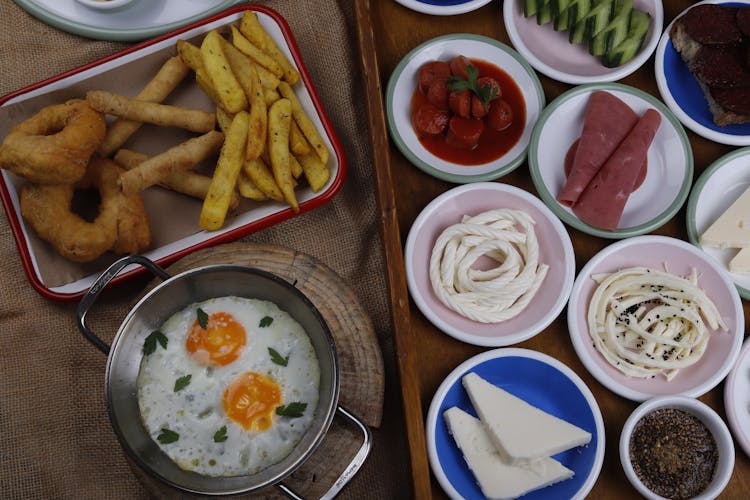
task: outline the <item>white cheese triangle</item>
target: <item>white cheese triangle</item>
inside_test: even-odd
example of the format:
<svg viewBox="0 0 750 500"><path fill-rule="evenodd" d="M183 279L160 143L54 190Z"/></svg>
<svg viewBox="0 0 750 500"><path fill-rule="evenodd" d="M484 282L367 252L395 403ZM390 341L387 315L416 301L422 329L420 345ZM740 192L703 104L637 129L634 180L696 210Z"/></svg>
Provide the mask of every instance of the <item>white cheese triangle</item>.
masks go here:
<svg viewBox="0 0 750 500"><path fill-rule="evenodd" d="M750 186L743 193L700 237L700 244L705 247L726 248L742 248L750 246Z"/></svg>
<svg viewBox="0 0 750 500"><path fill-rule="evenodd" d="M588 443L591 439L591 433L543 411L527 403L521 399L493 385L474 373L469 373L463 377L462 382L473 404L493 443L511 464L518 464L553 455L574 447Z"/></svg>
<svg viewBox="0 0 750 500"><path fill-rule="evenodd" d="M750 246L745 248L741 249L729 263L729 271L733 273L750 274Z"/></svg>
<svg viewBox="0 0 750 500"><path fill-rule="evenodd" d="M487 498L496 500L515 498L529 492L572 477L575 473L552 458L545 458L522 465L512 465L505 461L494 446L481 422L471 415L456 407L451 407L443 413L448 428L476 479L483 493Z"/></svg>

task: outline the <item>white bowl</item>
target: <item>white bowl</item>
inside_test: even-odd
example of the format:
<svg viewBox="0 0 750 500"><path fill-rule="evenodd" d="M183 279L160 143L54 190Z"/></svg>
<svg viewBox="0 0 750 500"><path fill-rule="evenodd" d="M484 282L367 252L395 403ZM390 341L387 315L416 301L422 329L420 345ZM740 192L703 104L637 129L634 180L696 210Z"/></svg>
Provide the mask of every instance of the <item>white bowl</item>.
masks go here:
<svg viewBox="0 0 750 500"><path fill-rule="evenodd" d="M386 109L388 125L392 140L406 158L418 168L435 177L453 183L463 183L494 180L516 169L525 161L532 130L545 104L544 92L536 74L529 64L514 49L491 38L479 35L459 33L441 36L428 41L411 50L395 68L389 80L386 91ZM458 55L485 61L497 66L514 80L525 102L525 119L523 132L513 147L498 159L479 165L463 165L442 159L430 152L423 146L413 128L410 116L411 100L417 84L419 68L426 62L436 60L448 60Z"/></svg>
<svg viewBox="0 0 750 500"><path fill-rule="evenodd" d="M77 2L90 8L98 10L111 10L119 8L124 6L133 2L135 0L77 0Z"/></svg>
<svg viewBox="0 0 750 500"><path fill-rule="evenodd" d="M725 423L717 413L705 404L693 398L681 396L665 396L651 399L643 403L634 410L625 422L620 437L619 446L620 460L624 471L628 479L638 492L649 500L664 500L661 496L657 495L643 484L635 473L630 459L629 446L634 427L644 416L652 411L663 408L675 408L688 412L700 419L713 435L717 446L719 457L712 482L702 493L693 499L698 500L706 500L715 498L724 490L730 479L734 468L735 452L731 435Z"/></svg>
<svg viewBox="0 0 750 500"><path fill-rule="evenodd" d="M564 226L540 200L531 194L517 187L495 182L482 182L458 186L437 197L424 208L411 227L405 244L405 268L410 295L420 310L430 322L445 333L461 341L476 345L499 347L518 343L534 336L547 327L560 313L565 305L571 289L575 272L575 258L572 243ZM433 291L429 275L429 261L435 241L445 228L460 221L463 215L475 215L488 210L499 208L522 209L535 220L535 231L539 245L539 262L549 265L548 273L536 294L526 307L515 317L499 323L482 323L471 320L450 309L441 302Z"/></svg>
<svg viewBox="0 0 750 500"><path fill-rule="evenodd" d="M451 2L444 2L447 5L442 5L443 2L426 1L422 0L394 0L398 3L412 10L427 14L444 16L461 14L475 10L490 2L492 0L455 0Z"/></svg>
<svg viewBox="0 0 750 500"><path fill-rule="evenodd" d="M681 395L699 397L709 391L722 381L734 365L739 355L744 335L745 323L743 306L737 291L727 274L715 261L699 249L685 241L665 236L648 235L628 238L609 245L591 258L581 270L573 285L567 311L568 329L574 349L586 368L597 380L614 393L634 401L643 401L656 396ZM596 282L590 277L599 273L609 273L626 268L640 266L663 270L666 264L669 272L681 276L688 276L694 268L698 274L698 285L711 298L728 327L728 331L713 331L703 355L695 364L683 369L670 381L662 376L647 379L629 377L608 363L598 350L594 347L588 330L587 313L591 297L596 289Z"/></svg>
<svg viewBox="0 0 750 500"><path fill-rule="evenodd" d="M503 7L503 17L506 30L513 45L529 62L536 70L555 80L571 84L578 84L616 81L628 76L642 66L650 57L658 43L663 24L663 6L661 0L634 0L634 7L649 13L652 19L650 27L642 46L636 56L625 64L614 68L607 68L582 45L569 43L567 31L555 31L551 24L538 25L535 16L527 18L523 15L523 0L505 0Z"/></svg>
<svg viewBox="0 0 750 500"><path fill-rule="evenodd" d="M732 370L727 377L724 386L724 405L729 425L735 438L747 456L750 457L750 341L745 341L738 359Z"/></svg>

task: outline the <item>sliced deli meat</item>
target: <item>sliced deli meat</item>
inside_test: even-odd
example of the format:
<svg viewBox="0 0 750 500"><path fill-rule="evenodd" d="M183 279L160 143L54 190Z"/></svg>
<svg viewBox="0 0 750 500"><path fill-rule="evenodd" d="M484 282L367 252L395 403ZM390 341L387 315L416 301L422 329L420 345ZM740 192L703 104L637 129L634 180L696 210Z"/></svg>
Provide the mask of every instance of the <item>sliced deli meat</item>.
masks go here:
<svg viewBox="0 0 750 500"><path fill-rule="evenodd" d="M601 91L595 91L590 97L585 115L583 128L575 154L570 174L557 198L560 203L567 206L574 206L590 182L637 122L639 117L627 104L609 92Z"/></svg>
<svg viewBox="0 0 750 500"><path fill-rule="evenodd" d="M591 226L612 231L617 228L625 205L639 175L642 166L646 160L649 147L661 122L661 115L653 109L648 109L587 186L572 210L578 218Z"/></svg>

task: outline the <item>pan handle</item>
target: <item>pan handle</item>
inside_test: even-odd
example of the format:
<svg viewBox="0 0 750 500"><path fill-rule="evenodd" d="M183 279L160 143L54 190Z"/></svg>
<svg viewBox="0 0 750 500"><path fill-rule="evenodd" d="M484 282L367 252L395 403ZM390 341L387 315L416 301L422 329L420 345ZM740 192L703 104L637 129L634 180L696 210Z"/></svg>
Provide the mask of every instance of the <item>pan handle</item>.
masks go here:
<svg viewBox="0 0 750 500"><path fill-rule="evenodd" d="M363 443L349 464L344 471L325 494L321 496L321 500L329 500L334 498L349 482L361 467L368 455L372 445L372 436L369 427L353 414L339 405L336 412L346 419L361 431L363 435ZM289 497L295 500L303 500L303 498L281 482L275 486Z"/></svg>
<svg viewBox="0 0 750 500"><path fill-rule="evenodd" d="M140 255L131 255L122 258L116 261L107 268L97 279L84 296L78 306L77 313L78 327L84 337L105 354L109 354L110 346L103 341L92 332L85 323L85 317L102 291L110 281L116 277L124 268L132 264L139 264L146 268L163 280L169 279L170 275L148 258Z"/></svg>

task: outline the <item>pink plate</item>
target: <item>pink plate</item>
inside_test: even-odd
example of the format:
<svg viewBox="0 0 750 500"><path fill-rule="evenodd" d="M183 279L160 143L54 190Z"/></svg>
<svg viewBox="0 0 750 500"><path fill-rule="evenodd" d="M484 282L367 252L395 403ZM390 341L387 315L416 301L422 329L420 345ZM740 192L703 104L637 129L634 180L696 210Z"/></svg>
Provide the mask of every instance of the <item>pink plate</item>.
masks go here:
<svg viewBox="0 0 750 500"><path fill-rule="evenodd" d="M301 78L293 87L303 107L331 152L328 164L331 174L328 183L316 193L306 186L297 190L300 213L307 212L331 200L342 186L346 168L343 150L304 65L290 28L280 14L264 6L245 4L227 10L195 23L131 47L123 51L30 86L0 98L0 137L4 137L10 127L32 115L44 106L74 98L84 97L87 90L102 89L132 97L139 92L168 58L176 54L176 43L180 38L198 44L210 29L227 30L230 24L238 24L243 14L248 11L256 12L260 23L298 70ZM163 267L196 250L237 239L290 218L296 215L288 205L276 202L256 202L242 200L238 209L228 217L223 229L211 232L199 230L197 222L203 202L156 187L143 192L143 197L151 225L152 246L144 255ZM7 171L0 170L0 194L26 274L33 287L42 295L53 300L72 301L82 296L98 276L118 257L109 252L93 262L80 264L68 261L56 254L50 245L40 239L21 217L19 203L19 190L25 180ZM143 127L146 132L136 133L124 146L154 155L187 139L184 132L172 127ZM164 103L212 111L216 108L194 82L194 75L190 74ZM144 267L132 266L113 280L111 284L119 283L143 272Z"/></svg>
<svg viewBox="0 0 750 500"><path fill-rule="evenodd" d="M559 219L535 196L517 187L495 182L477 182L456 187L437 197L424 208L412 225L405 246L405 265L408 287L412 298L425 317L443 332L467 343L485 346L505 346L517 343L532 337L542 331L557 317L564 307L570 292L575 272L575 259L570 237ZM481 323L465 318L442 304L433 292L429 277L429 260L435 240L445 228L460 221L462 215L473 215L496 208L507 208L524 210L533 218L540 249L540 262L549 264L549 271L536 295L524 310L516 317L500 323Z"/></svg>
<svg viewBox="0 0 750 500"><path fill-rule="evenodd" d="M717 385L728 373L736 361L744 335L744 314L739 294L726 272L696 247L682 240L663 236L648 235L629 238L610 245L594 256L581 270L573 286L568 307L568 325L572 342L579 357L591 374L605 386L617 394L635 401L643 401L655 396L672 395L701 396ZM698 273L698 284L714 302L729 331L713 331L704 355L697 363L680 371L670 382L660 376L650 379L628 377L610 365L595 348L589 335L586 317L590 299L595 289L596 284L591 276L598 273L607 273L634 266L642 266L662 270L685 277L695 268Z"/></svg>

